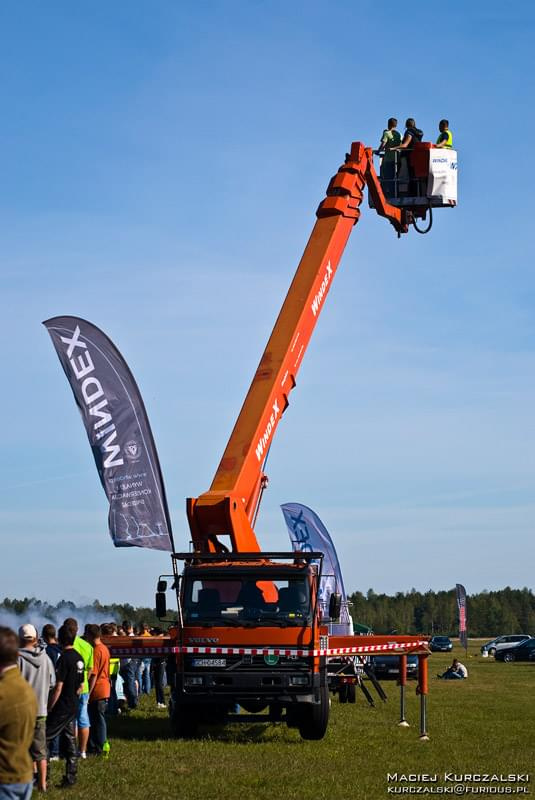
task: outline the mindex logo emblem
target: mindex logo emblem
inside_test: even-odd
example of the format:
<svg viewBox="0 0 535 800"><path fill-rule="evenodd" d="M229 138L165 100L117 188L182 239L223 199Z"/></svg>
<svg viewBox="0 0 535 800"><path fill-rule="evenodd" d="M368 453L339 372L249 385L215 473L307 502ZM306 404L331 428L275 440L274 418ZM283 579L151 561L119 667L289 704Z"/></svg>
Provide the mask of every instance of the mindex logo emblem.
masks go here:
<svg viewBox="0 0 535 800"><path fill-rule="evenodd" d="M141 448L135 440L130 440L132 441L127 442L124 448L124 453L126 457L130 462L134 462L139 460L141 456Z"/></svg>

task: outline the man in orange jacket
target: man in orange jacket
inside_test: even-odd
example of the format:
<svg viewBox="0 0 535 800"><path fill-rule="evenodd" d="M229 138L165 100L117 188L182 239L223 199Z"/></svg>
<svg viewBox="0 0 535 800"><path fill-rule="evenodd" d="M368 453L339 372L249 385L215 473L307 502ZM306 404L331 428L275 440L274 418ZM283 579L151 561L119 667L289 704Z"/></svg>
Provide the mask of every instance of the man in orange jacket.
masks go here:
<svg viewBox="0 0 535 800"><path fill-rule="evenodd" d="M101 642L99 625L91 624L86 626L85 633L94 650L93 670L89 680L89 692L88 711L91 725L88 752L97 755L102 755L104 751L104 746L107 740L106 710L111 691L110 674L110 653L108 647Z"/></svg>

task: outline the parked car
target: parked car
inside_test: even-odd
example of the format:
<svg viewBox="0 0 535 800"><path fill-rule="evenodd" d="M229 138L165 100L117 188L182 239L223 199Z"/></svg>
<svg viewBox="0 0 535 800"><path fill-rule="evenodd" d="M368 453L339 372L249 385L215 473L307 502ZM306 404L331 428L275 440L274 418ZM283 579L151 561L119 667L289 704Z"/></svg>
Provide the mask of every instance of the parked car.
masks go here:
<svg viewBox="0 0 535 800"><path fill-rule="evenodd" d="M450 652L453 648L453 644L450 638L446 636L433 636L429 642L429 646L432 652Z"/></svg>
<svg viewBox="0 0 535 800"><path fill-rule="evenodd" d="M516 646L527 639L532 638L527 634L518 634L514 635L505 635L497 637L483 645L480 649L482 654L486 652L490 655L494 655L497 651Z"/></svg>
<svg viewBox="0 0 535 800"><path fill-rule="evenodd" d="M377 678L388 678L397 679L400 673L399 668L400 659L398 655L384 655L380 654L370 658L370 664ZM418 670L418 657L415 655L407 655L407 678L416 678Z"/></svg>
<svg viewBox="0 0 535 800"><path fill-rule="evenodd" d="M498 661L510 662L515 661L535 661L535 638L531 637L510 647L495 651L495 659Z"/></svg>

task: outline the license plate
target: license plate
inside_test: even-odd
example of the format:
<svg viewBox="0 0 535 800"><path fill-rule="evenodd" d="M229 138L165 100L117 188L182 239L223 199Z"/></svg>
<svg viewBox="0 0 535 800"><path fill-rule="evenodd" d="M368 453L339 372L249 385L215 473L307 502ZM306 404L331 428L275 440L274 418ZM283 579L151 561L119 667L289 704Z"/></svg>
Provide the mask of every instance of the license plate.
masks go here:
<svg viewBox="0 0 535 800"><path fill-rule="evenodd" d="M226 659L222 658L215 659L201 658L194 658L192 661L192 667L226 667Z"/></svg>
<svg viewBox="0 0 535 800"><path fill-rule="evenodd" d="M390 668L389 670L388 668L388 673L391 674L396 674L400 671L398 669L394 668Z"/></svg>

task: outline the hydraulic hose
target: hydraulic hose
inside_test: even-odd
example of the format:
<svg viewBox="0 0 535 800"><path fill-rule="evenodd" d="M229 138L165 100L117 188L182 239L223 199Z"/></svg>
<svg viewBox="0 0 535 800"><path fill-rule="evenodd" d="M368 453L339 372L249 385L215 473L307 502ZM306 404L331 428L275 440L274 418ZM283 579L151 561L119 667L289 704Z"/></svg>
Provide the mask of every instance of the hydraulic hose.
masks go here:
<svg viewBox="0 0 535 800"><path fill-rule="evenodd" d="M432 210L431 201L429 201L428 212L429 210L429 221L427 226L425 229L421 229L418 227L415 219L413 219L413 225L416 231L421 234L427 234L431 230L433 222Z"/></svg>

